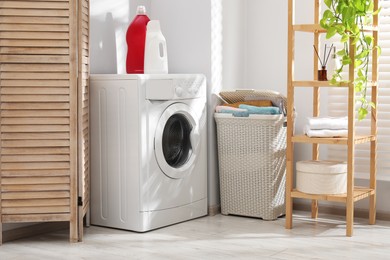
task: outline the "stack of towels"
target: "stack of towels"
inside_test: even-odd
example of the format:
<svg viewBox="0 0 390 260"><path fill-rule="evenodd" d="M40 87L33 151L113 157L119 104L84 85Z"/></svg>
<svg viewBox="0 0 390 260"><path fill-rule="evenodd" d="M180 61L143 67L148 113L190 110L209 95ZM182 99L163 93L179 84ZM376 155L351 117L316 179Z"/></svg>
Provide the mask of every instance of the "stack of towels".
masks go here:
<svg viewBox="0 0 390 260"><path fill-rule="evenodd" d="M270 100L255 100L251 101L246 101L234 103L216 107L216 112L219 113L228 113L234 115L232 116L241 117L247 117L251 114L272 115L281 114L281 111L279 107L275 107Z"/></svg>
<svg viewBox="0 0 390 260"><path fill-rule="evenodd" d="M347 137L348 133L348 117L307 117L307 123L304 128L304 133L309 137Z"/></svg>

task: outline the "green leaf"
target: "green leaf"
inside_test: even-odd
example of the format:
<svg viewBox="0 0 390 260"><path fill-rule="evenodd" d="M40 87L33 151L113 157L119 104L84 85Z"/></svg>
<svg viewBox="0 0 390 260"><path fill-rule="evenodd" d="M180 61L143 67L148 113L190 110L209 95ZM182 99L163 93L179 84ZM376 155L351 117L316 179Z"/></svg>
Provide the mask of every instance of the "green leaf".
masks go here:
<svg viewBox="0 0 390 260"><path fill-rule="evenodd" d="M369 50L363 50L363 51L359 53L359 54L355 56L355 59L363 59L369 55Z"/></svg>
<svg viewBox="0 0 390 260"><path fill-rule="evenodd" d="M336 53L338 57L339 56L346 56L347 54L345 49L343 49L341 50Z"/></svg>
<svg viewBox="0 0 390 260"><path fill-rule="evenodd" d="M369 35L366 35L364 38L365 41L370 47L373 40L373 36Z"/></svg>
<svg viewBox="0 0 390 260"><path fill-rule="evenodd" d="M331 8L332 0L324 0L325 5L329 8Z"/></svg>
<svg viewBox="0 0 390 260"><path fill-rule="evenodd" d="M375 103L371 102L369 102L369 104L372 108L376 108L376 107Z"/></svg>
<svg viewBox="0 0 390 260"><path fill-rule="evenodd" d="M340 41L341 43L345 43L346 42L349 40L349 35L348 34L344 34L341 38Z"/></svg>
<svg viewBox="0 0 390 260"><path fill-rule="evenodd" d="M378 56L380 56L382 52L382 50L380 46L379 46L375 46L376 50L377 48Z"/></svg>
<svg viewBox="0 0 390 260"><path fill-rule="evenodd" d="M350 57L348 56L343 56L342 60L342 64L344 65L348 65L351 64L352 61Z"/></svg>
<svg viewBox="0 0 390 260"><path fill-rule="evenodd" d="M341 84L334 78L332 78L329 82L329 84L334 86L338 86Z"/></svg>
<svg viewBox="0 0 390 260"><path fill-rule="evenodd" d="M378 15L382 8L381 6L380 8L373 12L372 14L373 16Z"/></svg>
<svg viewBox="0 0 390 260"><path fill-rule="evenodd" d="M351 32L356 35L360 33L360 29L359 26L354 23L351 25Z"/></svg>
<svg viewBox="0 0 390 260"><path fill-rule="evenodd" d="M345 26L339 24L335 26L335 27L337 31L340 35L344 33L345 31Z"/></svg>
<svg viewBox="0 0 390 260"><path fill-rule="evenodd" d="M325 29L327 30L329 27L328 22L327 24L327 20L328 19L324 18L320 20L320 26Z"/></svg>
<svg viewBox="0 0 390 260"><path fill-rule="evenodd" d="M334 14L331 10L327 9L323 14L323 18L326 19L334 18Z"/></svg>
<svg viewBox="0 0 390 260"><path fill-rule="evenodd" d="M364 77L362 69L358 69L357 74L359 77Z"/></svg>
<svg viewBox="0 0 390 260"><path fill-rule="evenodd" d="M355 68L357 68L361 66L363 62L362 60L355 60L355 65L354 63Z"/></svg>
<svg viewBox="0 0 390 260"><path fill-rule="evenodd" d="M355 91L357 92L361 92L363 88L363 83L361 82L359 82L355 84Z"/></svg>
<svg viewBox="0 0 390 260"><path fill-rule="evenodd" d="M334 36L337 32L337 31L335 27L331 27L329 28L328 28L326 36L326 39L328 39Z"/></svg>
<svg viewBox="0 0 390 260"><path fill-rule="evenodd" d="M353 37L352 45L356 45L356 43L358 43L360 39L358 38L360 37Z"/></svg>
<svg viewBox="0 0 390 260"><path fill-rule="evenodd" d="M360 121L364 119L368 113L367 109L360 107L358 111L358 120Z"/></svg>

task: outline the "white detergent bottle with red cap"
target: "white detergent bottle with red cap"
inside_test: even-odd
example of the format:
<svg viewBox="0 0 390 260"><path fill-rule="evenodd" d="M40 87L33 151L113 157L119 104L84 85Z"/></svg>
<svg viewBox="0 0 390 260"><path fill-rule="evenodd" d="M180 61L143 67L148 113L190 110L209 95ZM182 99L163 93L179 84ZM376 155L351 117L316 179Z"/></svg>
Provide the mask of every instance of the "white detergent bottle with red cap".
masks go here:
<svg viewBox="0 0 390 260"><path fill-rule="evenodd" d="M168 67L167 48L166 41L161 31L160 24L159 20L150 20L147 25L147 29L145 45L145 51L144 68L145 74L168 74Z"/></svg>

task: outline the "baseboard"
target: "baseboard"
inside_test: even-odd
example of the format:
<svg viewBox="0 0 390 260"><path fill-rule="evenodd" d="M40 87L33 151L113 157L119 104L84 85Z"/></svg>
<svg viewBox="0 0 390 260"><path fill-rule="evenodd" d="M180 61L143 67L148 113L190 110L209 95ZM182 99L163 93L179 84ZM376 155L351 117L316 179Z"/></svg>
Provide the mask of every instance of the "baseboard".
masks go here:
<svg viewBox="0 0 390 260"><path fill-rule="evenodd" d="M328 214L341 216L345 216L346 212L346 211L345 207L334 206L328 205L319 205L319 214L323 213ZM306 211L311 212L311 206L310 204L302 203L294 203L294 210ZM354 216L360 218L368 218L369 213L368 209L361 209L355 208L354 212ZM378 212L377 210L376 217L377 220L381 220L390 221L390 213L382 212Z"/></svg>
<svg viewBox="0 0 390 260"><path fill-rule="evenodd" d="M34 236L46 233L53 232L69 228L69 222L46 222L48 223L44 223L34 224L30 226L27 226L14 229L3 231L3 242L6 242L15 240L28 237Z"/></svg>
<svg viewBox="0 0 390 260"><path fill-rule="evenodd" d="M214 216L220 213L221 212L221 208L220 205L216 205L212 206L209 206L208 209L208 215L210 216Z"/></svg>

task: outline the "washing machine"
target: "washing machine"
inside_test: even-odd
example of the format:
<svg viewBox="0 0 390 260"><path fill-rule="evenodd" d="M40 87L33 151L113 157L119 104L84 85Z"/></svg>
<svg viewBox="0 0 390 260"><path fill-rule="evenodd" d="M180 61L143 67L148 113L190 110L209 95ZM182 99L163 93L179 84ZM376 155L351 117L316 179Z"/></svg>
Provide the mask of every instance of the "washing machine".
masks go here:
<svg viewBox="0 0 390 260"><path fill-rule="evenodd" d="M206 80L203 75L168 74L162 75L131 74L123 75L107 75L91 75L90 79L91 169L91 224L134 231L143 232L207 215L207 169Z"/></svg>

